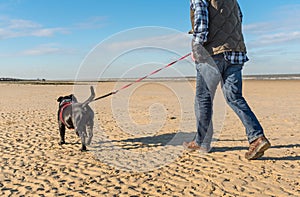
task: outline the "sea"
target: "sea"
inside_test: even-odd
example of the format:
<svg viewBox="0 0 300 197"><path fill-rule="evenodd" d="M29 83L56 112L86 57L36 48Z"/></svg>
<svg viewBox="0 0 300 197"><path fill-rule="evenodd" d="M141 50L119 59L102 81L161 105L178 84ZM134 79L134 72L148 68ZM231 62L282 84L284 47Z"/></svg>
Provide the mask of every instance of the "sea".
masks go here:
<svg viewBox="0 0 300 197"><path fill-rule="evenodd" d="M243 75L243 79L246 80L300 80L300 74L265 74L261 75ZM32 79L8 78L4 77L0 78L0 82L9 82L32 83L36 82L39 83L37 84L62 82L69 83L80 82L78 81L66 80L62 80ZM192 81L196 80L196 76L187 76L185 77L151 77L143 79L142 81ZM115 81L133 82L137 80L139 80L135 78L103 78L99 79L90 79L80 81L82 82L117 82Z"/></svg>

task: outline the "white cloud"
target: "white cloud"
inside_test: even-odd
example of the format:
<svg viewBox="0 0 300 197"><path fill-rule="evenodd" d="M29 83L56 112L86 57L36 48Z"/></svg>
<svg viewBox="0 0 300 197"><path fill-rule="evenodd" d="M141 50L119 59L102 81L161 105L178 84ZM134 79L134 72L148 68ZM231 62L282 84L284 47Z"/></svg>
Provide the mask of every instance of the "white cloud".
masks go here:
<svg viewBox="0 0 300 197"><path fill-rule="evenodd" d="M32 21L20 19L8 19L7 24L8 22L8 24L7 28L10 29L21 29L36 28L40 28L41 26L41 25Z"/></svg>
<svg viewBox="0 0 300 197"><path fill-rule="evenodd" d="M68 48L64 47L57 43L47 43L49 44L44 44L38 45L34 47L19 51L9 52L0 53L0 57L3 58L14 58L24 56L32 56L51 55L63 55L63 56L67 55L71 55L78 54L78 50L73 48Z"/></svg>
<svg viewBox="0 0 300 197"><path fill-rule="evenodd" d="M243 28L246 33L255 34L259 34L264 33L288 31L289 32L293 31L297 31L300 29L300 25L299 21L300 15L299 8L300 10L300 4L290 4L292 5L287 5L279 7L276 9L271 13L270 14L271 18L267 19L262 19L262 22L259 22L245 25Z"/></svg>
<svg viewBox="0 0 300 197"><path fill-rule="evenodd" d="M114 52L118 51L131 50L138 48L149 47L154 47L168 50L176 52L181 51L190 50L190 45L191 39L188 34L183 33L173 30L165 28L161 28L157 27L146 27L144 28L132 29L128 31L122 32L113 36L107 41L105 43L105 48L109 51ZM154 33L148 33L152 31ZM160 33L162 35L156 35Z"/></svg>
<svg viewBox="0 0 300 197"><path fill-rule="evenodd" d="M243 26L243 30L245 33L252 34L259 34L268 32L272 30L277 26L271 22L261 22L257 23L254 23L246 25Z"/></svg>
<svg viewBox="0 0 300 197"><path fill-rule="evenodd" d="M78 23L74 25L74 28L81 29L93 29L102 28L104 26L104 22L106 18L107 17L100 16L96 16L98 17L93 17L88 19L88 20Z"/></svg>
<svg viewBox="0 0 300 197"><path fill-rule="evenodd" d="M30 20L18 19L12 19L8 17L0 16L0 40L1 40L20 37L26 37L30 36L35 37L48 37L53 36L56 34L66 34L70 33L71 30L78 29L95 29L100 28L104 26L104 23L105 17L93 17L83 22L78 23L73 25L71 25L68 27L52 27L54 28L44 27L43 25L36 22Z"/></svg>
<svg viewBox="0 0 300 197"><path fill-rule="evenodd" d="M66 34L70 32L67 29L63 28L44 28L42 29L38 29L34 31L31 32L32 37L33 36L44 37L48 37L52 36L57 33Z"/></svg>
<svg viewBox="0 0 300 197"><path fill-rule="evenodd" d="M53 46L49 45L40 45L40 46L20 52L20 55L31 56L45 55L58 53L63 52L61 51L63 50L58 47Z"/></svg>
<svg viewBox="0 0 300 197"><path fill-rule="evenodd" d="M300 44L300 23L298 22L300 17L299 8L300 10L300 4L293 5L283 6L275 10L271 13L272 19L255 23L244 25L243 30L248 41L247 45L251 48L259 48L269 46L275 46L289 44Z"/></svg>
<svg viewBox="0 0 300 197"><path fill-rule="evenodd" d="M260 36L258 36L253 40L248 43L249 47L255 48L264 47L272 45L279 45L288 44L292 42L294 42L291 44L299 43L300 41L300 31L295 31L297 32L283 32L277 33L271 34L273 33L268 34L264 34Z"/></svg>
<svg viewBox="0 0 300 197"><path fill-rule="evenodd" d="M44 27L40 24L33 21L21 19L12 19L5 17L0 17L0 40L13 38L20 37L26 37L30 36L39 37L47 37L52 36L58 33L63 34L65 34L69 32L67 28L56 28L58 27L52 28L46 28Z"/></svg>

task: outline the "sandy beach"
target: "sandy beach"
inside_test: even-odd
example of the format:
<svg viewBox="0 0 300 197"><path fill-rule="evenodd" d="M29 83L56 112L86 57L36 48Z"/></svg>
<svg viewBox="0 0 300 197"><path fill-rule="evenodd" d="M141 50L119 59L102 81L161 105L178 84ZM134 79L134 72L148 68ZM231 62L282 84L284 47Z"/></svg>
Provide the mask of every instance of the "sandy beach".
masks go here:
<svg viewBox="0 0 300 197"><path fill-rule="evenodd" d="M94 140L88 152L80 152L80 140L72 129L66 132L66 145L59 146L59 135L57 122L58 96L74 93L83 102L90 94L88 85L40 85L9 83L0 83L0 114L0 155L0 196L194 196L300 196L300 93L300 80L245 80L243 88L244 96L259 119L272 146L261 159L249 161L244 158L248 145L244 127L230 108L226 105L224 112L221 103L215 114L220 109L221 128L215 139L211 153L186 152L180 144L184 141L190 140L194 134L193 93L196 82L143 82L111 97L90 104L95 113ZM113 82L94 83L97 97L117 88Z"/></svg>

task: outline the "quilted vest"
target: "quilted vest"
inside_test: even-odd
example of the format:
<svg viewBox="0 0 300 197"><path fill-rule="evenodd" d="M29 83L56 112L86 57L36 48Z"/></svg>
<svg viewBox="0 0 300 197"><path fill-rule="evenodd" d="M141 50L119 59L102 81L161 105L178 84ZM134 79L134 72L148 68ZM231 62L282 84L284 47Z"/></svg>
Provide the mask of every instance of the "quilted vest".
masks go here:
<svg viewBox="0 0 300 197"><path fill-rule="evenodd" d="M241 19L239 13L239 8L236 0L206 0L209 4L208 10L209 14L209 31L207 41L203 45L210 55L214 55L229 51L242 52L246 52L246 48L242 32L242 26ZM191 18L192 28L194 31L194 15L191 9Z"/></svg>

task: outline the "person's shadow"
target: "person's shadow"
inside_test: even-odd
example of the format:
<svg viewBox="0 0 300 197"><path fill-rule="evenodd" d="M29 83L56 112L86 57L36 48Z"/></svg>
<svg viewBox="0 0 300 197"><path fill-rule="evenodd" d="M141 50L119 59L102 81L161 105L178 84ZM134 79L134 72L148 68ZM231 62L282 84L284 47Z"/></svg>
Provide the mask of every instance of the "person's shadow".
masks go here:
<svg viewBox="0 0 300 197"><path fill-rule="evenodd" d="M235 151L244 150L248 150L248 147L238 146L234 146L236 147L214 147L212 148L212 152L220 152ZM258 159L259 160L289 160L291 161L300 160L300 156L292 156L274 157L268 157L264 156ZM280 145L275 145L270 147L270 149L279 149L296 148L300 148L300 144L285 144ZM218 140L221 141L243 141L243 140Z"/></svg>
<svg viewBox="0 0 300 197"><path fill-rule="evenodd" d="M277 161L284 160L293 161L300 160L300 156L296 155L298 156L292 156L276 157L264 157L258 159L260 160L279 160ZM285 145L279 145L271 146L271 148L276 149L294 148L300 148L300 144L289 144Z"/></svg>
<svg viewBox="0 0 300 197"><path fill-rule="evenodd" d="M187 141L191 141L195 138L195 133L179 132L175 133L170 133L152 136L141 137L137 138L131 138L123 140L113 140L110 142L115 142L124 146L124 149L135 149L140 148L141 144L144 146L158 147L167 146L165 145L178 146L182 146L183 142ZM131 146L129 147L125 144L129 144L129 142Z"/></svg>
<svg viewBox="0 0 300 197"><path fill-rule="evenodd" d="M120 148L128 150L141 148L146 146L157 147L162 147L167 145L176 146L182 146L183 142L193 141L195 137L195 132L180 132L176 133L171 133L158 135L154 136L150 136L135 138L130 138L123 140L113 140L109 142L117 143ZM234 146L230 147L224 146L222 147L213 147L211 152L222 152L233 151L248 150L248 146ZM258 159L260 160L289 160L291 161L300 160L300 156L294 156L290 156L276 157L264 157ZM280 145L275 145L270 147L270 149L279 149L296 148L300 148L300 144L284 144ZM244 139L223 139L219 140L214 138L213 141L218 141L222 144L222 141L247 141ZM104 143L106 142L101 142Z"/></svg>

